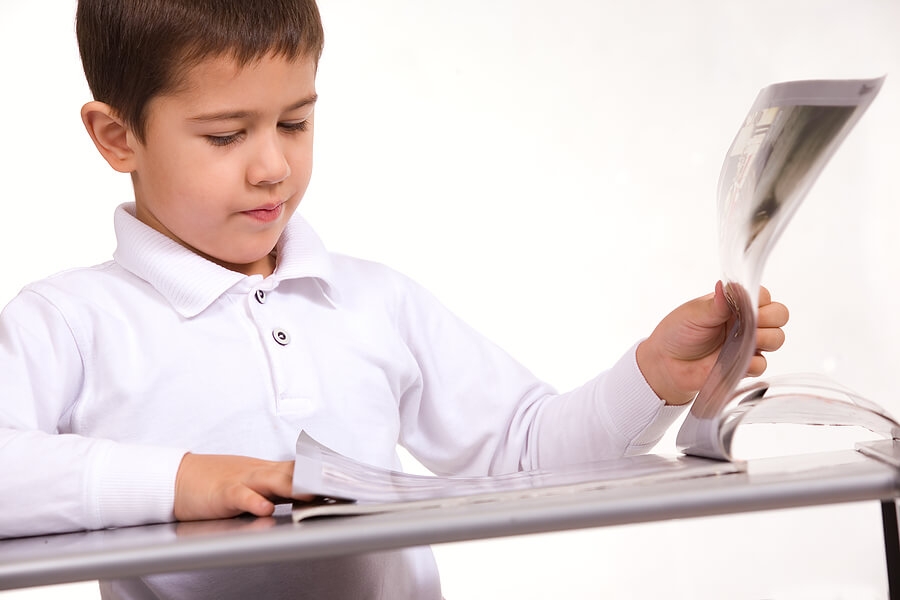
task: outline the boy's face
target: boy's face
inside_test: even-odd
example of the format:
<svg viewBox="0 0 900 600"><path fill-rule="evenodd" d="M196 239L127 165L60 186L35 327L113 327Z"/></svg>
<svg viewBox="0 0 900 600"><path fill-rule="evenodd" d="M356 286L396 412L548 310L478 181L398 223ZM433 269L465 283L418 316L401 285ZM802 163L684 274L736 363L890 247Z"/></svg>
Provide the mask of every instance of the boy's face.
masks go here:
<svg viewBox="0 0 900 600"><path fill-rule="evenodd" d="M269 56L240 68L230 57L209 58L188 71L177 93L153 98L148 104L144 143L139 142L129 133L129 145L135 150L133 176L137 218L188 248L225 267L242 273L270 275L275 261L269 256L284 228L305 193L311 176L316 65L311 59L290 60Z"/></svg>

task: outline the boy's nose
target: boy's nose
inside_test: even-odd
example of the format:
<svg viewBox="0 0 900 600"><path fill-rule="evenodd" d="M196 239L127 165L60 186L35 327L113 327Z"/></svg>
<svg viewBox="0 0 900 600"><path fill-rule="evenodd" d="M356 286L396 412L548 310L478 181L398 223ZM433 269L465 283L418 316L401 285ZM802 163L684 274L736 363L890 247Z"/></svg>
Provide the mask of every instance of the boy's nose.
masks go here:
<svg viewBox="0 0 900 600"><path fill-rule="evenodd" d="M269 185L278 183L286 179L291 173L291 169L278 138L263 141L256 149L253 156L253 160L248 169L248 181L253 185Z"/></svg>

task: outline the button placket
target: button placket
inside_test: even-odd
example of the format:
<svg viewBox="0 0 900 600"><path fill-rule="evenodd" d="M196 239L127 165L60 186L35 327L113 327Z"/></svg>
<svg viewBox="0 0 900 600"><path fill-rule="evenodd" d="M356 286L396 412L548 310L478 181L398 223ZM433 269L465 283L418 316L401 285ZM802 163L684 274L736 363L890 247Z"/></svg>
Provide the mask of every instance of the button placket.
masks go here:
<svg viewBox="0 0 900 600"><path fill-rule="evenodd" d="M273 414L288 420L292 427L303 419L319 411L320 383L305 335L294 340L291 331L304 329L302 322L296 322L298 312L284 306L285 297L281 294L274 295L275 289L264 289L265 283L255 283L243 292L243 302L255 333L255 343L260 344L270 373L273 394L271 408Z"/></svg>
<svg viewBox="0 0 900 600"><path fill-rule="evenodd" d="M284 346L288 345L291 340L290 334L284 329L276 327L271 332L273 338L279 345ZM257 303L261 305L265 304L267 299L267 294L265 290L261 289L256 289L253 294L253 296Z"/></svg>

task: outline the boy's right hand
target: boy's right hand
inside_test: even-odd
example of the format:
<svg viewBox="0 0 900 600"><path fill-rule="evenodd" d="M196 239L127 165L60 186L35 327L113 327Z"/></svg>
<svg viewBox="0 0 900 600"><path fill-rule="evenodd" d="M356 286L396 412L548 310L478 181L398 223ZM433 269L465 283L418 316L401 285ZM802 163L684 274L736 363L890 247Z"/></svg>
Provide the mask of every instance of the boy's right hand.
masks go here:
<svg viewBox="0 0 900 600"><path fill-rule="evenodd" d="M175 518L180 521L228 518L247 512L259 516L270 516L274 511L274 502L291 502L293 461L275 462L240 456L192 454L188 453L183 458L176 476L174 510Z"/></svg>

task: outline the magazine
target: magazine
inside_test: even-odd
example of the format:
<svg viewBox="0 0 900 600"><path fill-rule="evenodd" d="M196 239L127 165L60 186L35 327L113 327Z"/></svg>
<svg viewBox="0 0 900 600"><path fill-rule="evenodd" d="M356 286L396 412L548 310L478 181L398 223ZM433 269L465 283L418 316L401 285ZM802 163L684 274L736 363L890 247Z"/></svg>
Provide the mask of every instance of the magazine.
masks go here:
<svg viewBox="0 0 900 600"><path fill-rule="evenodd" d="M559 469L525 471L493 476L473 477L448 477L416 475L363 464L340 454L319 443L305 432L301 432L297 442L293 482L293 496L312 495L313 501L294 504L293 521L324 516L355 515L452 507L568 494L662 481L706 477L742 471L745 464L738 462L723 462L688 456L639 455L612 460L588 462Z"/></svg>
<svg viewBox="0 0 900 600"><path fill-rule="evenodd" d="M717 361L693 403L677 437L677 448L686 454L729 460L734 432L741 423L776 423L858 425L887 436L898 437L900 425L883 409L821 375L796 375L757 380L741 388L740 384L756 350L757 301L763 267L772 248L824 166L881 89L882 79L799 81L769 85L760 92L727 153L718 183L719 250L725 294L735 317Z"/></svg>
<svg viewBox="0 0 900 600"><path fill-rule="evenodd" d="M879 91L884 79L799 81L776 84L762 89L726 155L718 185L719 247L725 293L735 318L719 356L677 435L677 447L685 456L644 455L592 462L561 469L521 472L489 477L443 477L414 475L362 464L329 449L302 431L298 439L293 479L294 496L313 495L314 501L295 504L293 515L295 522L312 517L460 506L710 476L738 472L746 468L743 462L731 460L731 443L738 426L745 423L789 423L819 425L858 425L891 439L900 437L900 424L880 407L820 375L793 375L754 380L741 385L756 347L757 302L763 265L775 243L819 173Z"/></svg>

